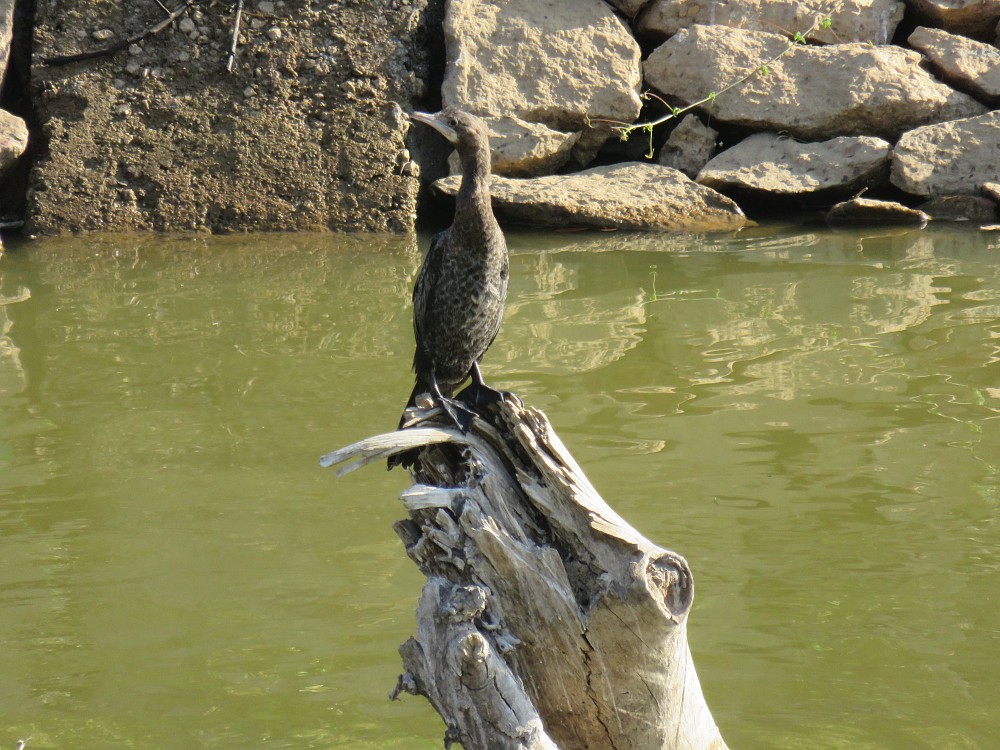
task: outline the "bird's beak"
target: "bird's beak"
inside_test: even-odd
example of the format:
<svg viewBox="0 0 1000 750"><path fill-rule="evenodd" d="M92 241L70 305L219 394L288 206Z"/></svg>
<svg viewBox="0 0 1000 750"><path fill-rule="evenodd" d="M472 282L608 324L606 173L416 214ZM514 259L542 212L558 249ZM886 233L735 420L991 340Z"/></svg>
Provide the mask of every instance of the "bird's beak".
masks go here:
<svg viewBox="0 0 1000 750"><path fill-rule="evenodd" d="M410 116L412 119L425 124L433 128L443 135L452 145L456 145L458 141L458 135L455 130L445 123L439 113L436 115L415 111Z"/></svg>

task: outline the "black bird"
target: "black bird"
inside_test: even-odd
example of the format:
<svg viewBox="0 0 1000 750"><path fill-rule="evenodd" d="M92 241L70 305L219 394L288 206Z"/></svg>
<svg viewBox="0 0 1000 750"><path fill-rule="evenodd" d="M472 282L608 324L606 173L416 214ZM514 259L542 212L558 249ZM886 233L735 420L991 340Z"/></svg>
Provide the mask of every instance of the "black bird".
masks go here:
<svg viewBox="0 0 1000 750"><path fill-rule="evenodd" d="M463 111L447 108L434 115L416 112L411 117L437 130L456 148L462 165L462 178L456 201L452 226L433 237L413 290L415 349L413 365L417 380L406 407L412 406L419 394L429 392L459 428L465 429L471 414L451 398L456 390L471 374L477 401L485 394L496 396L497 392L485 386L478 364L498 333L506 296L509 268L505 238L492 211L489 188L490 172L490 152L487 127L481 119ZM405 423L405 412L399 426Z"/></svg>

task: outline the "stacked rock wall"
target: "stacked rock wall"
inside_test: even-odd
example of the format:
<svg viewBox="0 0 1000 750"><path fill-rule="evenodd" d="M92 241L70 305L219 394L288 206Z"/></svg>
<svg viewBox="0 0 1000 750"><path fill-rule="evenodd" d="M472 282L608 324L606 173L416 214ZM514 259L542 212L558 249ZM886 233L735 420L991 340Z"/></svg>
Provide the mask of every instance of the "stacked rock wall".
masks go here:
<svg viewBox="0 0 1000 750"><path fill-rule="evenodd" d="M1000 179L1000 52L994 30L1000 21L1000 0L757 0L613 0L614 8L598 0L449 0L446 19L448 55L443 102L475 111L493 123L512 110L523 119L578 139L572 160L552 163L552 170L569 171L625 155L657 165L664 184L681 185L674 168L750 207L765 205L795 209L825 207L861 192L914 206L929 198L928 210L948 198L939 218L983 218L982 205ZM625 228L630 201L628 170L615 171L624 180L620 204L608 203L617 187L608 179L599 198L613 217L595 221L585 204L598 198L578 193L564 196L581 208L566 215L566 222L608 227L617 211ZM630 133L644 148L630 152L606 141L617 125L658 121L669 108L685 109L694 103L692 112ZM502 207L510 216L537 216L540 211L509 206L509 200L546 205L532 196L553 185L522 182ZM497 160L496 171L514 176L528 173L513 159ZM951 196L969 196L970 215L963 217ZM664 216L655 226L685 225L679 217ZM496 128L495 149L506 154L504 132ZM592 55L595 47L613 52L613 61ZM649 102L636 119L637 92ZM440 182L441 192L453 192L454 182ZM656 174L645 171L643 181L656 183ZM918 212L899 212L901 216L928 218ZM873 217L885 217L883 205ZM732 226L731 216L718 226Z"/></svg>

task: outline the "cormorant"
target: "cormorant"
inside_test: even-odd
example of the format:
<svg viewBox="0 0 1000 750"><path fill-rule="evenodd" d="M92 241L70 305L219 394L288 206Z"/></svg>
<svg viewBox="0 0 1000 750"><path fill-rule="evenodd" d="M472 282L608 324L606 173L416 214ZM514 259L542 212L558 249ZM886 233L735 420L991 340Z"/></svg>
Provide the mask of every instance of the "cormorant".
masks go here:
<svg viewBox="0 0 1000 750"><path fill-rule="evenodd" d="M453 225L433 237L413 291L415 350L413 365L417 380L406 407L412 406L419 394L429 392L459 427L464 429L468 421L458 416L458 411L469 413L451 398L456 388L471 375L478 395L497 392L485 387L478 364L498 333L507 289L508 275L508 257L505 239L492 210L489 191L490 153L487 126L480 118L450 107L434 115L414 111L412 118L437 130L456 148L462 165L462 178L456 201ZM405 411L399 426L405 422Z"/></svg>

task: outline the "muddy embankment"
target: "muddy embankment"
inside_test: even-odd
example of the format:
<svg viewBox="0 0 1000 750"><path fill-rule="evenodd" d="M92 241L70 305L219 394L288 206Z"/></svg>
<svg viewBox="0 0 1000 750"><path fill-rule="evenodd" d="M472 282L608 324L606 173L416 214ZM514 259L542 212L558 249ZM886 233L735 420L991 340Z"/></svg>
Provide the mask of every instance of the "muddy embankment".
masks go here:
<svg viewBox="0 0 1000 750"><path fill-rule="evenodd" d="M757 215L830 210L831 221L997 220L1000 184L1000 0L577 0L173 0L0 0L0 63L12 49L0 103L10 114L0 114L0 220L29 234L99 231L242 231L267 230L408 231L414 225L420 182L444 176L446 155L430 134L409 128L403 110L453 105L477 112L491 124L498 211L504 220L531 224L654 229L731 229ZM698 101L699 105L623 141L618 126L657 121ZM112 46L119 51L60 65L51 59ZM444 196L455 189L456 177L436 182L434 193ZM231 67L229 56L238 14L241 23Z"/></svg>

